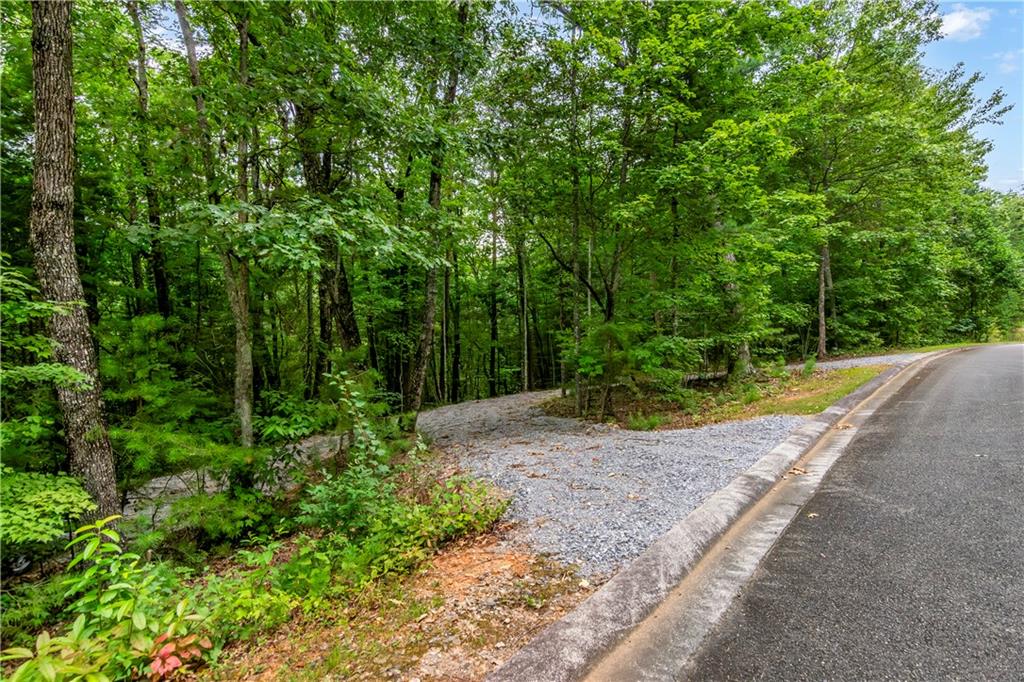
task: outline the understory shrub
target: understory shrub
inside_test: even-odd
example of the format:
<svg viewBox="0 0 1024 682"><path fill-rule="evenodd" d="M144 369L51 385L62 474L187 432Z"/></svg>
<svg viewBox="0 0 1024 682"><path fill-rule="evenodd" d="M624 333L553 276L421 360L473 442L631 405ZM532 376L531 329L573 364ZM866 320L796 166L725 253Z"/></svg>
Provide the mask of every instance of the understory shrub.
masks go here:
<svg viewBox="0 0 1024 682"><path fill-rule="evenodd" d="M66 590L59 576L45 579L23 582L12 587L6 586L0 594L0 640L7 646L25 647L32 645L35 641L37 633L58 623L61 617L61 612L70 600L65 596Z"/></svg>
<svg viewBox="0 0 1024 682"><path fill-rule="evenodd" d="M666 419L664 416L657 414L646 415L640 414L630 414L627 423L629 429L643 431L648 431L656 429L660 426L665 423Z"/></svg>
<svg viewBox="0 0 1024 682"><path fill-rule="evenodd" d="M280 626L298 612L312 613L330 599L347 599L375 580L407 571L431 555L444 542L467 533L484 531L502 515L506 505L484 485L458 477L442 481L397 476L420 465L421 441L396 465L393 444L380 436L356 385L343 376L336 378L337 400L352 436L345 468L334 474L321 473L318 482L308 486L299 500L296 520L306 528L288 539L266 539L275 531L274 498L237 485L222 493L185 498L176 503L149 543L177 541L243 543L230 569L193 579L188 571L159 562L144 561L138 553L124 551L109 518L81 528L68 548L77 552L62 583L63 619L73 623L61 636L40 635L31 649L23 637L3 653L3 660L23 662L12 679L165 679L217 658L226 641L252 638ZM54 624L27 610L21 621L28 627L50 627Z"/></svg>
<svg viewBox="0 0 1024 682"><path fill-rule="evenodd" d="M68 547L78 552L67 567L69 571L78 567L62 582L66 597L74 599L65 612L74 619L69 631L52 638L46 630L37 637L34 649L19 647L5 649L0 657L4 661L23 660L10 680L61 679L107 680L146 677L156 680L169 678L204 658L213 647L212 642L198 632L206 613L192 605L188 598L178 599L181 575L162 563L144 563L139 555L122 551L120 535L109 526L116 516L79 528Z"/></svg>
<svg viewBox="0 0 1024 682"><path fill-rule="evenodd" d="M67 535L75 522L96 509L96 505L77 479L66 475L52 475L29 472L19 472L4 466L0 472L0 541L5 560L20 555L37 556L47 553L53 546L54 542Z"/></svg>

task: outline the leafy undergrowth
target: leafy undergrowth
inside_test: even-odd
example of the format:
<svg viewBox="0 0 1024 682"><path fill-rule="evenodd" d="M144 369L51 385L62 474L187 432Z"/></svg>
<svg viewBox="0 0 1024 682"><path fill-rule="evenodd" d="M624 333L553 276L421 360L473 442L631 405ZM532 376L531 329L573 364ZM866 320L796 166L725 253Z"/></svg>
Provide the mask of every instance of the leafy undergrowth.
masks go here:
<svg viewBox="0 0 1024 682"><path fill-rule="evenodd" d="M333 601L310 615L299 613L264 639L228 647L219 663L199 675L204 680L296 680L349 679L365 680L410 679L431 680L480 679L511 656L543 628L575 607L595 589L589 582L579 579L573 569L507 545L510 526L504 523L487 533L453 542L411 573L376 583L349 600Z"/></svg>
<svg viewBox="0 0 1024 682"><path fill-rule="evenodd" d="M741 383L722 382L699 389L684 389L671 399L654 393L620 386L613 389L611 421L621 427L633 430L649 430L691 428L717 423L774 414L811 415L819 413L886 369L889 365L873 365L831 370L815 370L810 366L804 370L778 372ZM573 416L573 396L553 399L544 404L545 411L556 416Z"/></svg>
<svg viewBox="0 0 1024 682"><path fill-rule="evenodd" d="M235 680L234 666L223 662L227 651L271 638L293 622L319 622L375 608L375 595L384 595L447 544L488 531L500 517L507 503L492 488L458 475L419 446L398 457L362 419L345 469L333 474L324 472L303 489L296 503L298 515L281 520L286 529L270 536L250 536L242 546L203 571L133 552L111 525L116 516L81 528L72 544L75 554L64 574L4 596L4 647L0 660L11 680L76 680L165 679L208 669ZM400 603L396 596L386 596L384 604Z"/></svg>

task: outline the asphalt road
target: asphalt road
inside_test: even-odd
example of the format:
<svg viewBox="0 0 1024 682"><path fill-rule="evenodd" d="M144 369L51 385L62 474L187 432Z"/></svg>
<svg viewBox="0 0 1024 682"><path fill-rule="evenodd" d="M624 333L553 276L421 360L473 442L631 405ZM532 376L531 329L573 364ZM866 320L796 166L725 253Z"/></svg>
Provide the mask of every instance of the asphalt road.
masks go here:
<svg viewBox="0 0 1024 682"><path fill-rule="evenodd" d="M865 424L818 491L779 540L704 644L689 677L698 680L1024 680L1024 345L988 347L957 353L931 363L898 392Z"/></svg>

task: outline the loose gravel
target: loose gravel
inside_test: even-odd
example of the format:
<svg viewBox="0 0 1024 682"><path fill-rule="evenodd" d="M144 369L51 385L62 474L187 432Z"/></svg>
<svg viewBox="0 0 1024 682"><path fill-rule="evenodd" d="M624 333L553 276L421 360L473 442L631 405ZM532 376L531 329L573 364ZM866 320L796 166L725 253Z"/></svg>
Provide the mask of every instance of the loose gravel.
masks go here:
<svg viewBox="0 0 1024 682"><path fill-rule="evenodd" d="M883 355L862 357L858 357L834 360L828 360L817 363L816 367L823 369L841 369L862 366L885 364L896 364L915 360L924 357L928 353L910 353L906 354Z"/></svg>
<svg viewBox="0 0 1024 682"><path fill-rule="evenodd" d="M774 416L685 430L642 432L545 415L539 404L557 394L553 392L526 393L448 406L420 414L418 426L439 447L457 458L464 471L489 481L510 494L511 502L507 517L520 523L519 533L533 549L578 566L583 575L602 576L618 570L702 502L786 438L791 431L805 421L803 417Z"/></svg>

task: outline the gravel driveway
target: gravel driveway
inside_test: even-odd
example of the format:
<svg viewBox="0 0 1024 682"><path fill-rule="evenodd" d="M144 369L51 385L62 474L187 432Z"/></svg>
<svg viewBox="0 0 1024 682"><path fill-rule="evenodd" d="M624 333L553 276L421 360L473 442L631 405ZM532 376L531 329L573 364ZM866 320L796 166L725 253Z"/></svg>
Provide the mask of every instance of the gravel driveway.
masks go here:
<svg viewBox="0 0 1024 682"><path fill-rule="evenodd" d="M906 353L902 354L867 356L833 360L827 360L817 363L816 367L822 369L838 369L872 365L887 364L895 364L912 361L926 356L930 353ZM793 367L799 367L802 365L793 365Z"/></svg>
<svg viewBox="0 0 1024 682"><path fill-rule="evenodd" d="M512 496L508 517L519 522L521 535L535 550L578 565L583 575L604 576L622 567L698 505L786 438L804 419L800 417L774 416L677 431L639 432L544 415L538 404L556 395L557 391L519 394L443 407L419 415L418 426L441 448L458 458L463 469L500 487Z"/></svg>

